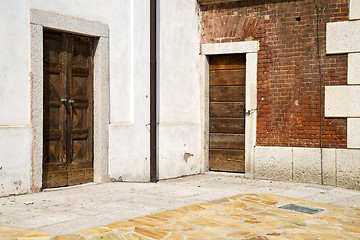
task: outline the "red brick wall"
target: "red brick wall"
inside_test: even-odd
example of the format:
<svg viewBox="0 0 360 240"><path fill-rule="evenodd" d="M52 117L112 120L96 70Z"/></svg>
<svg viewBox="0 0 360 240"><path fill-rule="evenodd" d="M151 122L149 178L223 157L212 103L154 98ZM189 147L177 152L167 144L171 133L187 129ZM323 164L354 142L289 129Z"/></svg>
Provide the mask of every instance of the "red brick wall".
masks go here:
<svg viewBox="0 0 360 240"><path fill-rule="evenodd" d="M325 55L326 22L348 21L348 0L245 0L232 3L201 6L202 16L202 43L233 42L249 40L257 40L261 43L258 58L258 102L257 145L268 146L320 147L321 142L323 147L330 148L346 148L346 118L321 118L324 114L324 86L346 84L347 68L347 55ZM320 125L322 121L322 142L320 138Z"/></svg>

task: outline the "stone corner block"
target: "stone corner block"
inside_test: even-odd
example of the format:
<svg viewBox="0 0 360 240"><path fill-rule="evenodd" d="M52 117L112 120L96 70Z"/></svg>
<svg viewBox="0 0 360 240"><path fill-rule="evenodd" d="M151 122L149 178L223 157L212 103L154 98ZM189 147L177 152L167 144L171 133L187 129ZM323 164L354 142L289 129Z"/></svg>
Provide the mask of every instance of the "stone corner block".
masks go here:
<svg viewBox="0 0 360 240"><path fill-rule="evenodd" d="M348 70L347 83L350 84L360 84L360 69L359 65L360 61L360 53L352 53L348 54Z"/></svg>
<svg viewBox="0 0 360 240"><path fill-rule="evenodd" d="M256 146L255 149L255 159L254 163L255 171L255 178L274 180L288 181L292 181L292 147L266 147Z"/></svg>
<svg viewBox="0 0 360 240"><path fill-rule="evenodd" d="M343 187L349 189L360 190L360 150L346 149L337 149L336 151L337 171L337 186L339 187Z"/></svg>
<svg viewBox="0 0 360 240"><path fill-rule="evenodd" d="M360 52L360 31L357 30L360 29L360 21L347 21L343 22L326 23L326 54L336 54L345 53Z"/></svg>
<svg viewBox="0 0 360 240"><path fill-rule="evenodd" d="M321 184L321 152L319 148L303 148L297 147L293 149L293 180L297 182L312 183Z"/></svg>
<svg viewBox="0 0 360 240"><path fill-rule="evenodd" d="M353 86L325 86L325 117L360 117L360 86Z"/></svg>
<svg viewBox="0 0 360 240"><path fill-rule="evenodd" d="M360 118L348 118L347 121L347 147L350 148L360 148Z"/></svg>
<svg viewBox="0 0 360 240"><path fill-rule="evenodd" d="M350 0L349 19L352 20L360 19L360 0Z"/></svg>
<svg viewBox="0 0 360 240"><path fill-rule="evenodd" d="M322 152L322 158L323 178L323 184L326 185L336 186L336 156L335 149L323 149Z"/></svg>

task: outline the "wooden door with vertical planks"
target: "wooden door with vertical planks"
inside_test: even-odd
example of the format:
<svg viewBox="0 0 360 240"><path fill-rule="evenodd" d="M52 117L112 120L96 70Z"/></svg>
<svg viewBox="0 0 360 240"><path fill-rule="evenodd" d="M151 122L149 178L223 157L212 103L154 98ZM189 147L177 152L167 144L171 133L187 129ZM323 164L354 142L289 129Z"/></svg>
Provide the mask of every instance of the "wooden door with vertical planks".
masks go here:
<svg viewBox="0 0 360 240"><path fill-rule="evenodd" d="M209 57L209 169L215 171L241 172L245 172L245 90L246 54L233 54L231 55L215 55Z"/></svg>
<svg viewBox="0 0 360 240"><path fill-rule="evenodd" d="M43 69L44 67L43 108L43 188L67 186L80 184L93 181L93 40L92 38L48 30L44 30Z"/></svg>

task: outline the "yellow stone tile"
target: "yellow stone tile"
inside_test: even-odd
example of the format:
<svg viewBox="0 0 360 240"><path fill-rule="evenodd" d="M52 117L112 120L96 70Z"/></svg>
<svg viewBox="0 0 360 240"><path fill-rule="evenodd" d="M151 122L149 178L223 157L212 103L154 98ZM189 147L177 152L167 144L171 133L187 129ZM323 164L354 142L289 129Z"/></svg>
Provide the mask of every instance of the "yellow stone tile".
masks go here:
<svg viewBox="0 0 360 240"><path fill-rule="evenodd" d="M284 213L281 215L292 218L295 218L300 219L298 218L305 219L312 219L316 217L316 216L308 214L297 213L287 212L288 213Z"/></svg>
<svg viewBox="0 0 360 240"><path fill-rule="evenodd" d="M259 233L250 232L246 231L238 231L240 232L236 232L228 235L228 237L240 238L242 239L247 238L258 235Z"/></svg>
<svg viewBox="0 0 360 240"><path fill-rule="evenodd" d="M183 233L185 235L191 237L195 239L217 239L222 237L221 235L214 233L201 230L197 230L195 231L187 231Z"/></svg>
<svg viewBox="0 0 360 240"><path fill-rule="evenodd" d="M242 199L245 200L259 201L262 199L259 198L247 195Z"/></svg>
<svg viewBox="0 0 360 240"><path fill-rule="evenodd" d="M298 228L299 226L292 224L285 224L281 227L284 229L294 228Z"/></svg>
<svg viewBox="0 0 360 240"><path fill-rule="evenodd" d="M294 234L297 233L295 234L303 233L307 233L309 232L304 229L298 228L289 228L291 229L286 229L286 232L290 234Z"/></svg>
<svg viewBox="0 0 360 240"><path fill-rule="evenodd" d="M225 236L230 233L234 231L233 230L232 228L228 228L219 226L215 227L204 227L202 230L209 232L214 232L212 233L220 234Z"/></svg>
<svg viewBox="0 0 360 240"><path fill-rule="evenodd" d="M199 205L203 206L208 209L217 210L224 210L228 209L226 207L222 205L212 204L201 204Z"/></svg>
<svg viewBox="0 0 360 240"><path fill-rule="evenodd" d="M242 209L229 209L221 211L226 214L232 215L233 216L244 217L251 216L251 217L253 216L248 214L250 213Z"/></svg>
<svg viewBox="0 0 360 240"><path fill-rule="evenodd" d="M169 225L165 225L157 227L159 229L165 231L169 231L167 232L172 231L176 231L180 229L181 228L175 225L167 224Z"/></svg>
<svg viewBox="0 0 360 240"><path fill-rule="evenodd" d="M159 218L154 217L156 216L144 216L146 217L141 217L129 220L127 221L131 223L136 223L141 225L154 227L159 226L161 226L168 223L169 221L165 219Z"/></svg>
<svg viewBox="0 0 360 240"><path fill-rule="evenodd" d="M274 205L278 203L277 201L262 200L261 203L265 204L266 205Z"/></svg>
<svg viewBox="0 0 360 240"><path fill-rule="evenodd" d="M342 232L332 231L310 231L314 234L325 239L333 239L331 240L339 239L343 239L343 235L344 236Z"/></svg>
<svg viewBox="0 0 360 240"><path fill-rule="evenodd" d="M254 208L265 209L270 207L267 205L256 202L248 201L244 200L244 202L247 206L249 208Z"/></svg>
<svg viewBox="0 0 360 240"><path fill-rule="evenodd" d="M189 214L179 217L176 219L177 221L188 222L195 219L199 218L200 217L196 214Z"/></svg>
<svg viewBox="0 0 360 240"><path fill-rule="evenodd" d="M16 238L31 237L42 237L49 236L53 235L51 233L47 233L35 231L28 231L26 232L20 233L13 236L12 237L12 238Z"/></svg>
<svg viewBox="0 0 360 240"><path fill-rule="evenodd" d="M132 234L128 234L121 237L125 238L127 240L148 240L149 238L139 235L135 233L130 233Z"/></svg>
<svg viewBox="0 0 360 240"><path fill-rule="evenodd" d="M99 228L93 228L77 232L76 234L80 234L90 236L102 234L106 233L111 232L111 230L103 228L97 227Z"/></svg>
<svg viewBox="0 0 360 240"><path fill-rule="evenodd" d="M341 220L339 218L332 216L327 215L326 215L319 216L319 219L326 220L336 220L334 221Z"/></svg>
<svg viewBox="0 0 360 240"><path fill-rule="evenodd" d="M230 197L228 198L232 200L237 200L242 198L244 195L242 194L238 195L237 195Z"/></svg>
<svg viewBox="0 0 360 240"><path fill-rule="evenodd" d="M0 227L0 237L5 237L13 235L13 234L25 232L26 230L19 229L13 228L4 227Z"/></svg>
<svg viewBox="0 0 360 240"><path fill-rule="evenodd" d="M177 210L188 211L196 211L205 209L205 208L199 205L195 204L193 205L191 205L180 208Z"/></svg>
<svg viewBox="0 0 360 240"><path fill-rule="evenodd" d="M138 226L141 224L126 222L118 222L116 223L110 224L103 226L105 227L113 229L122 228L132 228L136 226Z"/></svg>
<svg viewBox="0 0 360 240"><path fill-rule="evenodd" d="M114 229L113 231L118 233L122 235L127 234L133 232L133 228L126 228L122 229L120 228L118 229Z"/></svg>
<svg viewBox="0 0 360 240"><path fill-rule="evenodd" d="M96 236L88 239L91 240L117 240L121 239L120 235L117 234L112 232L112 233L103 234L100 236Z"/></svg>
<svg viewBox="0 0 360 240"><path fill-rule="evenodd" d="M169 236L164 239L166 240L182 240L184 239L182 235L180 233L174 232L176 233L173 233Z"/></svg>
<svg viewBox="0 0 360 240"><path fill-rule="evenodd" d="M8 240L49 240L51 239L50 236L38 236L22 237L14 237L16 236L9 238L5 238Z"/></svg>
<svg viewBox="0 0 360 240"><path fill-rule="evenodd" d="M342 230L342 227L338 226L336 226L329 224L325 224L327 225L311 225L307 227L308 229L313 230Z"/></svg>
<svg viewBox="0 0 360 240"><path fill-rule="evenodd" d="M243 209L246 211L253 214L257 212L259 212L263 210L259 208L245 208L247 209Z"/></svg>
<svg viewBox="0 0 360 240"><path fill-rule="evenodd" d="M241 223L242 221L242 220L235 217L228 216L210 215L204 215L203 218L208 220L222 224L232 224Z"/></svg>
<svg viewBox="0 0 360 240"><path fill-rule="evenodd" d="M286 237L289 239L293 239L302 240L306 239L307 240L318 240L319 238L312 234L308 233L298 233L300 234L295 234L287 235Z"/></svg>
<svg viewBox="0 0 360 240"><path fill-rule="evenodd" d="M197 227L192 224L183 222L175 221L173 221L173 225L177 226L178 227L183 231L190 230L192 230Z"/></svg>
<svg viewBox="0 0 360 240"><path fill-rule="evenodd" d="M281 225L279 221L274 220L270 218L259 216L257 216L257 218L265 223L270 226L276 229L280 227L280 225Z"/></svg>
<svg viewBox="0 0 360 240"><path fill-rule="evenodd" d="M209 204L223 204L229 202L229 199L227 198L223 198L219 199L206 202Z"/></svg>
<svg viewBox="0 0 360 240"><path fill-rule="evenodd" d="M139 234L156 239L161 239L167 235L168 233L169 232L159 230L157 229L151 228L139 227L135 227L134 231Z"/></svg>
<svg viewBox="0 0 360 240"><path fill-rule="evenodd" d="M288 240L288 238L280 236L266 236L271 239L269 240Z"/></svg>
<svg viewBox="0 0 360 240"><path fill-rule="evenodd" d="M276 217L278 218L273 218L283 223L284 224L291 224L299 226L307 226L307 222L306 224L305 220L301 219L292 218Z"/></svg>
<svg viewBox="0 0 360 240"><path fill-rule="evenodd" d="M54 237L54 239L52 240L84 240L84 238L80 235L70 234L72 235L61 235Z"/></svg>
<svg viewBox="0 0 360 240"><path fill-rule="evenodd" d="M212 221L204 219L196 219L190 222L190 223L195 225L204 226L220 226L220 225Z"/></svg>
<svg viewBox="0 0 360 240"><path fill-rule="evenodd" d="M233 201L235 202L231 202L229 203L223 204L223 206L231 208L247 208L247 204L246 206L243 202L237 201Z"/></svg>
<svg viewBox="0 0 360 240"><path fill-rule="evenodd" d="M360 228L359 227L351 226L344 226L344 230L347 231L353 232L360 233Z"/></svg>
<svg viewBox="0 0 360 240"><path fill-rule="evenodd" d="M170 211L166 211L159 213L153 215L164 218L176 218L182 216L186 214L187 213L183 211L169 210Z"/></svg>

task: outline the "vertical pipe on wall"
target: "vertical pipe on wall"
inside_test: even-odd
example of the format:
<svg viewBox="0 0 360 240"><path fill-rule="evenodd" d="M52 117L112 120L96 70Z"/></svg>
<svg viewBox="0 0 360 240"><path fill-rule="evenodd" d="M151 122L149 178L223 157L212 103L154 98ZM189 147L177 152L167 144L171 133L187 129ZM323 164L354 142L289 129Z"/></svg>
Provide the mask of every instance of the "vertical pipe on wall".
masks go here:
<svg viewBox="0 0 360 240"><path fill-rule="evenodd" d="M156 0L150 0L150 182L158 182L157 169L157 73L157 37L156 39L157 31L157 17L156 10L157 12Z"/></svg>

